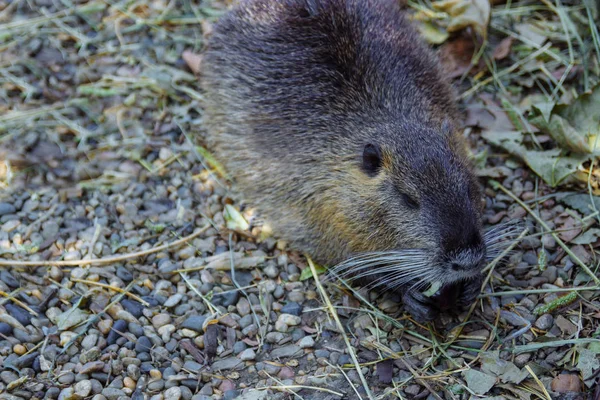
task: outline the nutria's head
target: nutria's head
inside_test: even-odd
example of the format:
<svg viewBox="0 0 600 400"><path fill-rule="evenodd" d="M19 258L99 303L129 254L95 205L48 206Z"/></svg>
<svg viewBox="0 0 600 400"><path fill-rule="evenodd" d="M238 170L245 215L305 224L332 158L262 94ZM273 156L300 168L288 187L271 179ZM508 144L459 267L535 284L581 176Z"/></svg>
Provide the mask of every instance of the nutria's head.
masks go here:
<svg viewBox="0 0 600 400"><path fill-rule="evenodd" d="M406 290L407 285L421 286L431 282L451 283L479 276L487 255L487 245L491 239L483 233L481 221L482 202L480 188L466 156L464 141L449 122L402 122L377 126L370 131L368 127L353 135L356 142L354 160L347 165L347 172L340 178L335 203L342 218L337 217L338 231L353 233L346 238L348 258L333 270L339 275L360 280L373 287ZM496 246L492 243L492 252Z"/></svg>

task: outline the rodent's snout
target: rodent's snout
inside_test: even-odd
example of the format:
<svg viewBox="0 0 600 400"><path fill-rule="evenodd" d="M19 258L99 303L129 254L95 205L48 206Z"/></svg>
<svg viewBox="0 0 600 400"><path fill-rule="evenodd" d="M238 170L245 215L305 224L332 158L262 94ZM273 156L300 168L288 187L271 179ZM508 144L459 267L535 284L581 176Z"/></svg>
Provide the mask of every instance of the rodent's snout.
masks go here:
<svg viewBox="0 0 600 400"><path fill-rule="evenodd" d="M480 273L486 260L486 249L485 245L482 241L478 241L472 246L460 249L456 249L451 252L444 255L444 263L451 274L456 274L456 280L473 277Z"/></svg>

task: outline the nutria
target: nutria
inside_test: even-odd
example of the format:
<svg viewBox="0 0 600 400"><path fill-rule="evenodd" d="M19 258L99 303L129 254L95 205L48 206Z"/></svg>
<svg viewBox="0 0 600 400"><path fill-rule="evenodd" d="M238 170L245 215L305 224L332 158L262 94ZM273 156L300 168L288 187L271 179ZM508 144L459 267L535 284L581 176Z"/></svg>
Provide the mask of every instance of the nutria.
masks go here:
<svg viewBox="0 0 600 400"><path fill-rule="evenodd" d="M486 257L486 243L481 224L481 192L467 156L466 143L459 131L459 116L450 85L444 79L437 60L413 28L396 0L242 0L215 25L203 56L201 78L206 101L204 113L208 145L229 172L246 200L258 208L277 235L328 267L343 262L335 270L339 275L358 278L371 286L398 291L412 315L421 321L433 319L440 309L455 308L471 303L479 292L481 269ZM431 282L442 282L441 294L454 300L425 297L418 289Z"/></svg>

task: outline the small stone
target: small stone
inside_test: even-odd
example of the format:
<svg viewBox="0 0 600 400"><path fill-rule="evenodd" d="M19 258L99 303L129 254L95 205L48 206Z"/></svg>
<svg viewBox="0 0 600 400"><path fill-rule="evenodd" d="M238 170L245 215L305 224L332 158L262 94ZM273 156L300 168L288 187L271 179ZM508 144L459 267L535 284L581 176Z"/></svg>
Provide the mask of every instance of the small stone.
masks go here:
<svg viewBox="0 0 600 400"><path fill-rule="evenodd" d="M199 333L203 333L203 329L202 328L206 318L207 317L199 315L196 315L189 317L182 323L180 327L182 328L189 329L195 331Z"/></svg>
<svg viewBox="0 0 600 400"><path fill-rule="evenodd" d="M62 389L58 397L58 400L79 400L79 397L76 396L74 392L74 388L70 387L69 387Z"/></svg>
<svg viewBox="0 0 600 400"><path fill-rule="evenodd" d="M183 296L182 294L178 293L169 297L165 303L162 305L167 308L171 308L175 306L182 300Z"/></svg>
<svg viewBox="0 0 600 400"><path fill-rule="evenodd" d="M263 270L263 271L269 278L274 279L278 277L279 276L279 272L278 268L274 265L272 264L268 264Z"/></svg>
<svg viewBox="0 0 600 400"><path fill-rule="evenodd" d="M304 293L303 293L300 291L294 290L288 294L288 300L290 300L292 302L301 303L304 301L305 297Z"/></svg>
<svg viewBox="0 0 600 400"><path fill-rule="evenodd" d="M275 324L275 329L276 331L285 333L287 332L289 328L288 325L283 322L279 320L277 320Z"/></svg>
<svg viewBox="0 0 600 400"><path fill-rule="evenodd" d="M116 275L122 280L127 283L132 281L133 280L133 276L131 272L126 268L123 266L119 266L116 271Z"/></svg>
<svg viewBox="0 0 600 400"><path fill-rule="evenodd" d="M223 380L219 386L219 390L223 392L234 390L236 386L235 385L231 380L226 379L224 380Z"/></svg>
<svg viewBox="0 0 600 400"><path fill-rule="evenodd" d="M105 320L101 320L97 325L98 329L103 335L107 335L109 333L113 323L114 322L110 319L103 319Z"/></svg>
<svg viewBox="0 0 600 400"><path fill-rule="evenodd" d="M310 336L305 336L305 337L301 339L298 343L299 347L303 349L310 348L314 347L315 342L313 338Z"/></svg>
<svg viewBox="0 0 600 400"><path fill-rule="evenodd" d="M123 299L122 301L121 299L121 304L126 311L127 311L136 318L139 318L143 316L143 312L144 308L143 304L137 301L132 300L128 299Z"/></svg>
<svg viewBox="0 0 600 400"><path fill-rule="evenodd" d="M302 351L300 347L292 344L293 345L287 345L280 347L277 348L271 351L271 357L274 358L285 358L292 357L298 354Z"/></svg>
<svg viewBox="0 0 600 400"><path fill-rule="evenodd" d="M120 398L118 397L126 396L125 392L123 390L112 387L107 387L102 390L102 395L106 397L109 400L116 400Z"/></svg>
<svg viewBox="0 0 600 400"><path fill-rule="evenodd" d="M290 314L288 314L282 313L284 314L280 314L277 321L285 324L289 326L295 326L300 324L302 319L298 316Z"/></svg>
<svg viewBox="0 0 600 400"><path fill-rule="evenodd" d="M141 374L140 369L137 365L131 364L127 366L127 376L136 381L140 378Z"/></svg>
<svg viewBox="0 0 600 400"><path fill-rule="evenodd" d="M102 361L92 361L94 362L89 362L83 365L79 371L80 374L91 374L92 372L101 371L104 367L105 363Z"/></svg>
<svg viewBox="0 0 600 400"><path fill-rule="evenodd" d="M243 365L241 360L236 357L230 357L224 359L213 362L212 367L214 371L235 369L241 365Z"/></svg>
<svg viewBox="0 0 600 400"><path fill-rule="evenodd" d="M536 320L535 325L534 323L535 327L541 330L546 330L550 329L553 325L554 319L551 314L544 314Z"/></svg>
<svg viewBox="0 0 600 400"><path fill-rule="evenodd" d="M90 380L84 380L77 382L74 387L74 393L78 396L82 398L89 396L92 391L92 384Z"/></svg>
<svg viewBox="0 0 600 400"><path fill-rule="evenodd" d="M282 310L280 311L284 314L288 314L296 316L300 316L302 312L303 306L295 302L290 302L283 306Z"/></svg>
<svg viewBox="0 0 600 400"><path fill-rule="evenodd" d="M238 354L244 351L247 347L246 343L242 342L243 341L239 341L235 343L232 350L233 350L234 354Z"/></svg>
<svg viewBox="0 0 600 400"><path fill-rule="evenodd" d="M199 392L199 394L205 395L208 396L212 396L213 392L213 388L209 385L211 384L207 384L203 386Z"/></svg>
<svg viewBox="0 0 600 400"><path fill-rule="evenodd" d="M251 349L247 349L245 350L239 354L239 358L243 361L247 361L254 360L256 357L255 351Z"/></svg>
<svg viewBox="0 0 600 400"><path fill-rule="evenodd" d="M289 367L285 366L281 368L281 369L277 376L278 376L278 378L282 380L294 378L295 374L293 370Z"/></svg>
<svg viewBox="0 0 600 400"><path fill-rule="evenodd" d="M162 326L157 330L159 334L160 334L162 339L165 343L169 342L171 338L171 334L176 330L175 326L171 324L167 324L167 325Z"/></svg>
<svg viewBox="0 0 600 400"><path fill-rule="evenodd" d="M150 391L159 391L164 389L164 380L162 379L158 379L156 380L150 381L147 386L147 389Z"/></svg>
<svg viewBox="0 0 600 400"><path fill-rule="evenodd" d="M215 293L213 297L212 301L214 305L221 305L225 307L235 304L238 300L239 296L239 292L236 290L232 290L234 291L230 291L222 293Z"/></svg>
<svg viewBox="0 0 600 400"><path fill-rule="evenodd" d="M152 325L156 328L160 328L160 327L170 323L171 321L171 316L165 313L161 313L156 315L152 318Z"/></svg>
<svg viewBox="0 0 600 400"><path fill-rule="evenodd" d="M115 321L107 337L107 344L110 345L115 344L117 340L121 337L121 334L127 332L127 321L123 320L119 320Z"/></svg>
<svg viewBox="0 0 600 400"><path fill-rule="evenodd" d="M9 315L10 315L14 318L20 323L25 326L30 325L32 316L28 311L19 306L9 303L4 305L5 308Z"/></svg>
<svg viewBox="0 0 600 400"><path fill-rule="evenodd" d="M149 338L145 336L140 336L142 337L139 337L135 345L135 348L136 352L140 353L144 352L148 352L152 349L153 345Z"/></svg>
<svg viewBox="0 0 600 400"><path fill-rule="evenodd" d="M177 386L175 386L168 389L164 392L164 399L167 400L178 400L181 398L182 394L181 389Z"/></svg>
<svg viewBox="0 0 600 400"><path fill-rule="evenodd" d="M8 324L4 322L0 322L0 334L7 336L11 335L13 332L13 328Z"/></svg>
<svg viewBox="0 0 600 400"><path fill-rule="evenodd" d="M236 306L238 312L241 316L245 316L249 314L251 310L250 305L248 301L245 297L241 297L243 298L240 298Z"/></svg>
<svg viewBox="0 0 600 400"><path fill-rule="evenodd" d="M13 346L13 352L16 354L20 356L26 353L27 352L27 348L24 346L20 344L15 344L17 345Z"/></svg>
<svg viewBox="0 0 600 400"><path fill-rule="evenodd" d="M2 231L7 232L9 233L13 231L21 224L19 220L8 220L10 221L6 221L1 227Z"/></svg>
<svg viewBox="0 0 600 400"><path fill-rule="evenodd" d="M13 214L16 212L16 208L12 204L4 202L0 202L0 216L1 216L9 214Z"/></svg>
<svg viewBox="0 0 600 400"><path fill-rule="evenodd" d="M282 333L278 332L269 332L265 337L266 341L269 343L275 344L281 342L285 337L286 336Z"/></svg>
<svg viewBox="0 0 600 400"><path fill-rule="evenodd" d="M184 370L189 371L193 373L197 373L202 367L202 365L194 361L189 360L184 363L183 368Z"/></svg>
<svg viewBox="0 0 600 400"><path fill-rule="evenodd" d="M18 280L7 270L0 270L0 280L4 282L7 285L12 288L16 288L20 286L20 284Z"/></svg>

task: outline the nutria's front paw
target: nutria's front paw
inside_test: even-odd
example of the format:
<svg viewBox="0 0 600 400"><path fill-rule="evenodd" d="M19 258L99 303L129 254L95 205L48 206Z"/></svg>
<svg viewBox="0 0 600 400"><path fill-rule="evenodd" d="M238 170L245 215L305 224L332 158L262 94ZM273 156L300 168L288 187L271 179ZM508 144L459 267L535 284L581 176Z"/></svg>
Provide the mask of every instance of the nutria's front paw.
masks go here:
<svg viewBox="0 0 600 400"><path fill-rule="evenodd" d="M484 279L483 275L478 277L461 283L462 288L459 293L457 300L457 306L462 309L466 308L472 305L475 300L480 293L482 284Z"/></svg>
<svg viewBox="0 0 600 400"><path fill-rule="evenodd" d="M406 311L410 313L415 320L420 323L423 323L431 321L437 317L439 313L437 308L430 298L417 291L409 290L403 294L403 301Z"/></svg>

